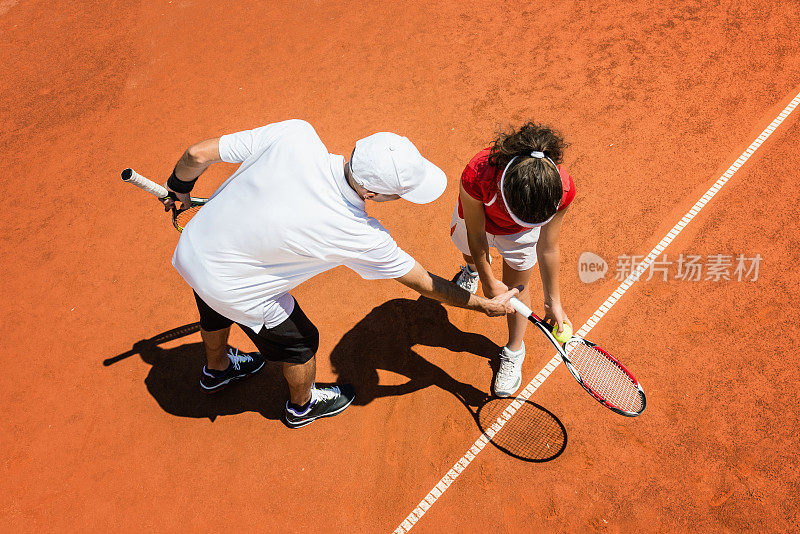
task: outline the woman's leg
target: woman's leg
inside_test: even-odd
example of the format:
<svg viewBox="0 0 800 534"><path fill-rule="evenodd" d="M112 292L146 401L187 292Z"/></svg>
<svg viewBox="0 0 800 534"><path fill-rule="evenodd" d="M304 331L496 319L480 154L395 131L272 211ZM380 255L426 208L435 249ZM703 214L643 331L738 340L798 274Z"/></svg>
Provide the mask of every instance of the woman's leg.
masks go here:
<svg viewBox="0 0 800 534"><path fill-rule="evenodd" d="M516 297L530 308L530 302L529 281L535 266L525 270L519 271L512 268L504 260L503 265L503 283L510 288L523 286ZM517 351L521 348L528 321L525 317L520 314L512 314L507 317L509 332L509 337L507 346L509 350L513 352Z"/></svg>

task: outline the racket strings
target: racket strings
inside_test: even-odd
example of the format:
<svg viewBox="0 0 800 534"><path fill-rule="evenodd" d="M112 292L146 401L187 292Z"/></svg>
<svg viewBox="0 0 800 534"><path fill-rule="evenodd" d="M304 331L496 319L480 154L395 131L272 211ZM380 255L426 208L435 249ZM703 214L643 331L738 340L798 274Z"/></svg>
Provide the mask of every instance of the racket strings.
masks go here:
<svg viewBox="0 0 800 534"><path fill-rule="evenodd" d="M636 382L621 368L619 364L597 349L581 343L572 343L570 348L569 359L586 386L615 407L627 412L638 413L643 409L643 401Z"/></svg>
<svg viewBox="0 0 800 534"><path fill-rule="evenodd" d="M184 210L177 210L174 214L174 221L176 226L180 231L184 228L201 207L200 205L194 205Z"/></svg>

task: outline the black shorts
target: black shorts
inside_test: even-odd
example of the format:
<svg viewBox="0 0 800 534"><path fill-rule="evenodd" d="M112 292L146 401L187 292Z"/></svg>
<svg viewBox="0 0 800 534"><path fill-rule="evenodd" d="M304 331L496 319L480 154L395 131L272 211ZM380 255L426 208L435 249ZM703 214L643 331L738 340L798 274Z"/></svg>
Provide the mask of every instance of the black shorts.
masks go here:
<svg viewBox="0 0 800 534"><path fill-rule="evenodd" d="M282 362L303 364L312 359L319 347L319 331L304 313L296 301L294 309L288 318L277 326L268 329L263 325L258 333L249 328L236 322L252 341L260 353L268 360ZM194 295L200 315L201 328L206 331L218 331L229 327L235 322L218 313L207 305L195 292Z"/></svg>

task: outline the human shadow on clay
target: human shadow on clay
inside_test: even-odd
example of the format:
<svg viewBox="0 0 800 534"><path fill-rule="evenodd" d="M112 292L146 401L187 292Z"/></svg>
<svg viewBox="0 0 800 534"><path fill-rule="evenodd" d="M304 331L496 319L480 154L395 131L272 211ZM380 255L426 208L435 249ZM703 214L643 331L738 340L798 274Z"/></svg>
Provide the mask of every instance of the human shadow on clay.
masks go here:
<svg viewBox="0 0 800 534"><path fill-rule="evenodd" d="M268 419L283 420L283 405L288 396L288 389L283 378L281 365L269 361L260 372L217 393L209 394L203 392L199 385L200 371L205 363L205 353L202 343L191 343L168 349L162 348L158 345L199 331L199 323L192 323L162 333L134 344L131 350L103 361L103 365L108 366L137 353L151 368L145 380L145 384L150 394L167 413L181 417L208 418L213 421L217 416L232 415L250 411L257 412Z"/></svg>
<svg viewBox="0 0 800 534"><path fill-rule="evenodd" d="M418 345L444 348L454 352L466 352L480 357L476 362L487 361L496 372L499 347L483 335L462 331L449 322L446 309L436 301L422 297L416 300L394 299L376 307L343 336L329 355L338 383L353 383L357 389L354 404L365 405L380 397L402 395L434 386L451 393L465 405L481 431L485 432L513 399L498 399L470 384L460 382L413 350ZM191 323L136 342L130 350L102 361L105 367L137 354L152 368L145 380L146 388L165 411L176 416L214 419L218 416L254 411L269 419L283 420L283 405L288 396L288 389L283 378L281 364L270 362L256 375L212 395L202 392L199 386L199 371L206 361L202 343L192 343L165 350L158 345L198 332L200 323ZM545 462L557 458L565 450L567 438L564 426L556 416L541 406L528 402L532 408L516 422L520 428L493 436L491 442L500 450L513 457L531 462ZM406 377L407 381L398 385L380 385L378 370L386 370ZM525 439L516 438L522 432Z"/></svg>
<svg viewBox="0 0 800 534"><path fill-rule="evenodd" d="M487 392L455 379L443 370L414 351L416 345L439 347L456 352L464 352L479 356L474 362L487 362L495 368L498 363L490 358L499 353L499 347L485 336L460 330L448 320L446 309L438 302L421 296L418 300L396 299L384 303L375 308L342 337L329 355L338 383L352 383L356 388L355 405L366 405L378 397L402 395L432 386L438 387L451 393L469 407L477 407L487 399ZM165 411L176 416L214 419L218 416L254 411L270 419L282 420L284 402L289 396L280 364L268 361L258 374L212 395L204 393L199 386L199 373L206 360L202 343L191 343L168 349L158 345L197 332L200 324L192 323L137 342L129 351L107 359L103 363L107 366L136 354L152 368L145 380L146 388ZM380 385L378 375L379 368L407 377L408 381L398 385Z"/></svg>
<svg viewBox="0 0 800 534"><path fill-rule="evenodd" d="M491 434L490 443L509 456L528 462L547 462L558 458L566 448L567 438L566 429L557 416L542 406L529 401L522 402L516 414L517 420L501 432L495 432L496 421L515 399L494 397L485 390L458 381L443 370L417 353L413 347L420 345L443 348L455 352L467 352L480 358L465 357L474 362L488 362L494 375L498 369L500 347L482 335L462 331L449 322L446 309L438 302L421 296L415 301L407 299L394 299L375 308L348 332L333 349L330 358L338 383L354 383L357 392L354 404L365 405L380 397L403 395L432 386L448 391L463 403L474 419L479 431ZM378 370L386 370L406 377L407 381L398 385L380 385Z"/></svg>
<svg viewBox="0 0 800 534"><path fill-rule="evenodd" d="M455 352L464 352L476 355L479 359L466 357L475 365L490 363L493 368L500 364L493 357L499 354L500 347L483 335L461 331L449 321L445 307L437 301L421 296L416 300L394 299L377 306L342 337L329 355L338 383L353 383L356 389L355 405L365 405L380 397L403 395L432 386L448 391L468 406L477 407L487 398L487 392L455 379L438 366L422 357L413 348L418 345L443 348ZM386 370L406 377L408 381L397 385L379 384L378 370Z"/></svg>

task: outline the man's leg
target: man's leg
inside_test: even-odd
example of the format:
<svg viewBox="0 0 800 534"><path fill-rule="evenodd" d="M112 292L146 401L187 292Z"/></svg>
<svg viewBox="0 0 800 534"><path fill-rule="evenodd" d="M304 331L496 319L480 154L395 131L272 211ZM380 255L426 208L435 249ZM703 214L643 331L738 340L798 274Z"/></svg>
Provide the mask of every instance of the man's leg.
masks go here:
<svg viewBox="0 0 800 534"><path fill-rule="evenodd" d="M314 384L316 370L315 357L313 357L307 362L302 364L285 362L283 364L283 370L284 376L289 386L291 403L299 406L303 406L311 400L311 390Z"/></svg>
<svg viewBox="0 0 800 534"><path fill-rule="evenodd" d="M221 330L211 331L207 331L201 328L201 334L207 358L207 368L210 370L223 371L229 367L231 362L226 354L228 346L228 339L230 332L230 326Z"/></svg>
<svg viewBox="0 0 800 534"><path fill-rule="evenodd" d="M319 418L332 416L341 412L351 404L355 396L353 385L346 384L321 388L315 386L316 362L315 354L319 346L319 332L296 302L293 311L285 321L271 328L263 327L258 334L248 333L256 346L271 359L282 362L284 375L290 390L290 400L286 403L285 416L287 425L294 428L304 426Z"/></svg>
<svg viewBox="0 0 800 534"><path fill-rule="evenodd" d="M208 364L202 370L200 380L201 387L205 392L212 393L220 390L232 382L249 376L259 371L265 364L264 358L258 353L246 353L232 350L228 351L228 339L233 321L221 315L212 309L195 293L195 298L200 316L201 332Z"/></svg>

